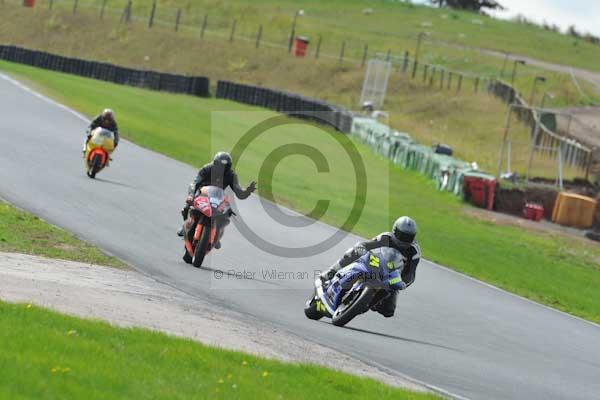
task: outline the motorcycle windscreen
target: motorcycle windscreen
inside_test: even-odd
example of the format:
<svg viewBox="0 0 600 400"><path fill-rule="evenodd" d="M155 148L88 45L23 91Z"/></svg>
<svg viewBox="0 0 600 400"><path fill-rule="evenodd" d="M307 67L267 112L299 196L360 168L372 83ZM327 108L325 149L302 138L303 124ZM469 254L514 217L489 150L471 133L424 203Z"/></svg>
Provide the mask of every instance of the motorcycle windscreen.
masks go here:
<svg viewBox="0 0 600 400"><path fill-rule="evenodd" d="M217 207L222 203L225 201L225 194L223 189L219 187L215 186L207 186L202 189L207 191L206 192L207 196L209 199L209 201L212 207Z"/></svg>
<svg viewBox="0 0 600 400"><path fill-rule="evenodd" d="M94 144L97 147L101 147L106 151L110 153L114 150L114 133L109 130L101 128L97 128L92 132L92 136L90 142Z"/></svg>

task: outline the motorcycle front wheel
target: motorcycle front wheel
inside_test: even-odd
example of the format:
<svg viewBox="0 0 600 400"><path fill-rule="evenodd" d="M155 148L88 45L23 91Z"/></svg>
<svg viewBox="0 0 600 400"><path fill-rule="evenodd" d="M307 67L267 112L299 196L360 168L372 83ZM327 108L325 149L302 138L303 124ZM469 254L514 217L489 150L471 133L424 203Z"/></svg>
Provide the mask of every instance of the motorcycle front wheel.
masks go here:
<svg viewBox="0 0 600 400"><path fill-rule="evenodd" d="M343 326L350 322L356 316L363 313L369 309L374 297L376 293L376 290L371 288L364 288L361 292L349 300L349 303L341 303L332 319L333 325L339 326Z"/></svg>
<svg viewBox="0 0 600 400"><path fill-rule="evenodd" d="M208 221L204 226L202 230L201 236L196 245L194 251L193 265L198 268L200 268L209 249L211 233L215 227Z"/></svg>
<svg viewBox="0 0 600 400"><path fill-rule="evenodd" d="M93 179L94 179L96 175L100 170L102 167L102 163L100 154L96 154L92 159L90 168L88 172L88 176Z"/></svg>

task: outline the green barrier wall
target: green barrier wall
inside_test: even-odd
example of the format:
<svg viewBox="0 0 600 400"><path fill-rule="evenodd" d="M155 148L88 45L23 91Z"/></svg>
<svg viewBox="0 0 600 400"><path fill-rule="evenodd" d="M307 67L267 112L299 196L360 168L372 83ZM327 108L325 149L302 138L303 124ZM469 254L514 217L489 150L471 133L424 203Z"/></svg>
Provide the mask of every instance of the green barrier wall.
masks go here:
<svg viewBox="0 0 600 400"><path fill-rule="evenodd" d="M417 143L408 134L395 131L390 127L372 118L354 117L350 134L363 143L367 144L373 151L382 156L389 159L395 164L404 169L408 169L420 172L436 182L438 189L448 191L460 196L463 194L463 181L465 176L478 175L492 180L493 176L473 169L470 163L445 155L437 154L430 148Z"/></svg>

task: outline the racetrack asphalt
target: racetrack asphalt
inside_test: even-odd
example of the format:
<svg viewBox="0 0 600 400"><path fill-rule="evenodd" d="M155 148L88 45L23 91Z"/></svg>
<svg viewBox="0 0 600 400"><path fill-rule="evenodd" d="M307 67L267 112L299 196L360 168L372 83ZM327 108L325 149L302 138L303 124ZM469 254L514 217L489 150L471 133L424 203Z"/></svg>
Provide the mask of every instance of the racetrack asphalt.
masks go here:
<svg viewBox="0 0 600 400"><path fill-rule="evenodd" d="M0 197L68 230L124 260L145 274L215 303L260 318L277 329L285 330L351 355L363 361L435 386L454 394L475 399L600 399L600 327L505 292L424 260L420 263L415 284L400 295L396 315L390 320L372 312L359 316L345 328L334 327L327 321L310 321L303 316L303 304L310 294L315 271L323 270L360 238L349 235L339 244L319 255L302 258L275 256L253 246L232 224L226 232L221 250L212 252L206 262L209 268L198 270L181 262L183 247L175 232L181 220L179 213L187 186L196 173L194 168L123 140L116 153L114 163L93 181L84 174L81 149L86 122L73 112L29 91L0 74ZM258 235L281 245L300 247L330 236L336 229L318 222L293 230L273 222L264 207L276 207L252 195L249 200L236 202L237 211ZM246 273L244 279L226 272ZM272 278L273 270L286 276Z"/></svg>

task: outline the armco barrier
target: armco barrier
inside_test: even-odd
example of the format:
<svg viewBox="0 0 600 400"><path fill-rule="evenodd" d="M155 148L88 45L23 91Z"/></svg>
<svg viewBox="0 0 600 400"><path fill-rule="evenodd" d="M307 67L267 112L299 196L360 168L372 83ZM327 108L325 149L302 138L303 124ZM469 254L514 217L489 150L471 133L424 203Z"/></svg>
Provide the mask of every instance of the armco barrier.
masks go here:
<svg viewBox="0 0 600 400"><path fill-rule="evenodd" d="M205 77L195 77L128 68L100 62L71 58L40 51L26 49L15 46L0 45L0 59L13 62L29 65L36 67L115 83L154 90L166 91L176 93L182 93L200 97L209 97L209 79Z"/></svg>
<svg viewBox="0 0 600 400"><path fill-rule="evenodd" d="M352 126L353 114L346 110L335 105L316 99L306 97L296 94L278 90L220 80L217 84L216 97L230 100L242 103L263 107L288 115L329 125L344 133L350 133Z"/></svg>

